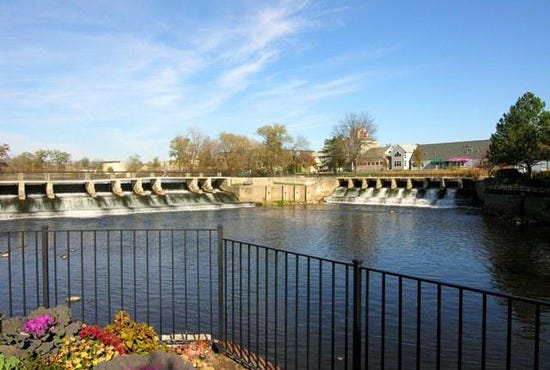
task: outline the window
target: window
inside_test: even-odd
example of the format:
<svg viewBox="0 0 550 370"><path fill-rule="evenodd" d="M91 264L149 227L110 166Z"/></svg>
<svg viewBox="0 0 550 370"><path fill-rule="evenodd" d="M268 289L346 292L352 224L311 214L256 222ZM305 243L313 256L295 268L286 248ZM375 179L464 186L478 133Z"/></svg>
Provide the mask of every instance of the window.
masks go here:
<svg viewBox="0 0 550 370"><path fill-rule="evenodd" d="M394 167L401 167L401 161L394 161Z"/></svg>
<svg viewBox="0 0 550 370"><path fill-rule="evenodd" d="M394 154L394 157L401 157L402 156L401 153L397 152Z"/></svg>

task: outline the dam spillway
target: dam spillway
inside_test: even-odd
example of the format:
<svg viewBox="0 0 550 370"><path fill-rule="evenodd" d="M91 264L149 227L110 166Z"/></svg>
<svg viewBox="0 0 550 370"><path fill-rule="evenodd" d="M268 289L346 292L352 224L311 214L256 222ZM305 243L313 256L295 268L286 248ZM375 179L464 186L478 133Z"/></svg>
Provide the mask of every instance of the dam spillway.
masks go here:
<svg viewBox="0 0 550 370"><path fill-rule="evenodd" d="M325 203L343 203L352 204L398 206L444 208L473 205L475 198L474 182L466 179L458 178L387 178L340 178L338 188L329 196L325 198Z"/></svg>
<svg viewBox="0 0 550 370"><path fill-rule="evenodd" d="M166 178L152 177L150 178L133 178L90 180L56 180L4 181L0 182L0 219L62 217L91 217L104 215L138 213L231 208L251 206L251 204L241 203L233 193L223 190L225 178Z"/></svg>

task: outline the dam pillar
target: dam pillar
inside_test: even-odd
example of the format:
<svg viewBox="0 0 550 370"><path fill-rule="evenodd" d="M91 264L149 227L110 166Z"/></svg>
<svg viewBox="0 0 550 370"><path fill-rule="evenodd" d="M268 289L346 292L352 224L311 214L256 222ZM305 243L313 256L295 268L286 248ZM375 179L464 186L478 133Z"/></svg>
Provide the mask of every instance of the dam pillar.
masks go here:
<svg viewBox="0 0 550 370"><path fill-rule="evenodd" d="M214 192L214 190L211 183L211 178L206 178L206 179L201 188L203 190L206 192Z"/></svg>
<svg viewBox="0 0 550 370"><path fill-rule="evenodd" d="M353 179L349 178L351 179L347 179L347 188L350 189L354 188L354 184Z"/></svg>
<svg viewBox="0 0 550 370"><path fill-rule="evenodd" d="M270 185L266 185L265 188L265 202L266 204L271 201L271 189Z"/></svg>
<svg viewBox="0 0 550 370"><path fill-rule="evenodd" d="M132 180L132 188L133 192L137 195L142 196L148 195L147 192L145 192L142 186L142 180L140 179L136 179L138 180Z"/></svg>
<svg viewBox="0 0 550 370"><path fill-rule="evenodd" d="M96 191L95 190L95 185L93 182L89 181L85 182L85 187L86 191L91 197L95 198L97 195Z"/></svg>
<svg viewBox="0 0 550 370"><path fill-rule="evenodd" d="M382 182L379 177L378 179L377 177L376 182L375 189L378 190L382 188Z"/></svg>
<svg viewBox="0 0 550 370"><path fill-rule="evenodd" d="M413 184L411 179L409 178L408 177L406 184L406 190L411 190L413 188Z"/></svg>
<svg viewBox="0 0 550 370"><path fill-rule="evenodd" d="M395 178L392 178L391 181L390 189L393 190L397 188L397 183Z"/></svg>
<svg viewBox="0 0 550 370"><path fill-rule="evenodd" d="M196 193L201 194L204 192L199 188L198 184L198 180L197 178L193 178L190 183L188 187L190 191Z"/></svg>
<svg viewBox="0 0 550 370"><path fill-rule="evenodd" d="M26 199L25 184L23 181L20 181L18 184L18 199L20 200L24 200Z"/></svg>
<svg viewBox="0 0 550 370"><path fill-rule="evenodd" d="M442 178L440 180L440 189L443 190L446 188L445 180L446 179Z"/></svg>
<svg viewBox="0 0 550 370"><path fill-rule="evenodd" d="M115 181L111 181L111 190L114 195L122 197L123 195L124 197L124 193L121 186L121 181L119 180L113 180Z"/></svg>
<svg viewBox="0 0 550 370"><path fill-rule="evenodd" d="M151 187L154 193L158 195L162 196L166 194L165 190L162 189L161 180L158 178L156 178L152 180L152 184Z"/></svg>
<svg viewBox="0 0 550 370"><path fill-rule="evenodd" d="M368 183L367 179L364 179L363 177L361 184L361 189L363 190L368 188Z"/></svg>
<svg viewBox="0 0 550 370"><path fill-rule="evenodd" d="M462 190L463 188L463 181L462 179L458 179L457 181L457 185L458 189Z"/></svg>
<svg viewBox="0 0 550 370"><path fill-rule="evenodd" d="M54 189L53 188L53 183L50 181L46 183L46 195L48 199L55 199Z"/></svg>

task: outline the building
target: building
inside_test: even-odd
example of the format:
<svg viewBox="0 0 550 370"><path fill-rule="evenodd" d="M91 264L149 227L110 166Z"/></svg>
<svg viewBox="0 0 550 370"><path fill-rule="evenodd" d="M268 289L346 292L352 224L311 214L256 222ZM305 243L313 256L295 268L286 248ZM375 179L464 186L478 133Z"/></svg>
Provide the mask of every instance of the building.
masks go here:
<svg viewBox="0 0 550 370"><path fill-rule="evenodd" d="M389 163L386 157L385 152L388 147L375 147L367 150L363 156L358 166L358 171L380 171L387 170Z"/></svg>
<svg viewBox="0 0 550 370"><path fill-rule="evenodd" d="M413 144L400 144L387 147L387 148L384 154L386 158L389 163L389 169L396 170L407 170L411 169L411 159L413 154L417 147L417 145Z"/></svg>
<svg viewBox="0 0 550 370"><path fill-rule="evenodd" d="M414 156L423 162L422 169L460 168L467 168L478 167L486 163L490 144L490 140L477 140L473 141L467 141L418 145L417 149L418 153Z"/></svg>

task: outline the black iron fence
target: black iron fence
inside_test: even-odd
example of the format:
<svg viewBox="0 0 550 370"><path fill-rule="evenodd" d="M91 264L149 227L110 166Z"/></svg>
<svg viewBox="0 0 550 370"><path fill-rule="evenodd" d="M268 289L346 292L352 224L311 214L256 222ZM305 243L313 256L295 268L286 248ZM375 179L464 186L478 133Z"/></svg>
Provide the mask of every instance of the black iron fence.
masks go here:
<svg viewBox="0 0 550 370"><path fill-rule="evenodd" d="M544 369L550 362L550 303L363 267L360 262L346 263L261 246L224 238L222 227L214 229L144 230L53 230L0 232L0 297L0 311L10 316L22 315L39 305L69 304L75 318L91 323L106 324L117 310L125 309L137 320L149 322L160 334L210 334L224 345L227 353L250 368L319 369L381 368L394 369L470 369Z"/></svg>

